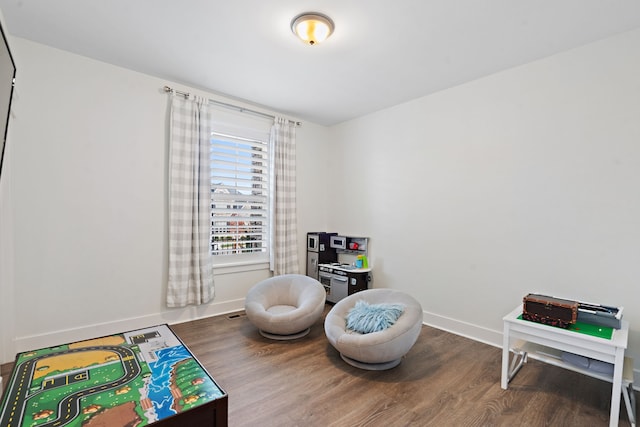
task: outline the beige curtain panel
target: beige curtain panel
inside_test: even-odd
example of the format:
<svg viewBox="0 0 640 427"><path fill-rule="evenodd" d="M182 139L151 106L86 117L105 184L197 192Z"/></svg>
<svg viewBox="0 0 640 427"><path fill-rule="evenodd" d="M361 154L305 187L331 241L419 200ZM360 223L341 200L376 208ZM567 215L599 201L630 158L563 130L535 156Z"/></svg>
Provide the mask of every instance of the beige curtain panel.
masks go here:
<svg viewBox="0 0 640 427"><path fill-rule="evenodd" d="M296 191L296 167L295 124L286 119L276 117L270 133L270 143L272 167L272 184L271 211L272 215L270 239L271 244L270 259L270 266L274 275L291 274L298 273L297 232Z"/></svg>
<svg viewBox="0 0 640 427"><path fill-rule="evenodd" d="M207 99L194 96L172 95L171 102L170 133L169 198L169 273L167 295L167 307L181 307L192 304L199 305L211 301L214 296L214 288L212 256L209 249L211 230L210 221L211 199L209 154L210 150L211 120Z"/></svg>

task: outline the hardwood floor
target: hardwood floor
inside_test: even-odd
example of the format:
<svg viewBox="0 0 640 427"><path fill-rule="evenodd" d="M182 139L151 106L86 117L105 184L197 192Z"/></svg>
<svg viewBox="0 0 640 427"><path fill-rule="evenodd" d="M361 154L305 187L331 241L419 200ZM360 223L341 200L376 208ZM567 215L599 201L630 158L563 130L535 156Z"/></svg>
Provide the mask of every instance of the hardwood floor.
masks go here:
<svg viewBox="0 0 640 427"><path fill-rule="evenodd" d="M346 365L325 338L322 318L313 326L310 334L302 339L286 342L272 341L262 337L244 314L215 317L171 326L229 396L229 426L516 426L608 426L611 385L579 374L530 360L505 391L500 388L501 349L497 348L423 325L417 342L398 367L387 371L365 371ZM622 404L620 426L628 425L626 410ZM5 364L1 371L6 383L12 364Z"/></svg>

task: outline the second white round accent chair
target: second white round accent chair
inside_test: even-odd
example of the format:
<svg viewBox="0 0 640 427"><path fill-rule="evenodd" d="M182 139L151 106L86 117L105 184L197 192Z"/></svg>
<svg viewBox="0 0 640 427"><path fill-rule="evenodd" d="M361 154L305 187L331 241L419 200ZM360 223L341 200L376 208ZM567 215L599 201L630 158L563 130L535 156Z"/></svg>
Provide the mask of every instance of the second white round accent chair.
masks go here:
<svg viewBox="0 0 640 427"><path fill-rule="evenodd" d="M339 301L327 314L324 325L326 335L332 346L336 348L344 361L355 367L371 370L386 370L397 366L416 342L421 331L423 314L422 308L418 301L408 294L393 289L370 289L355 293Z"/></svg>

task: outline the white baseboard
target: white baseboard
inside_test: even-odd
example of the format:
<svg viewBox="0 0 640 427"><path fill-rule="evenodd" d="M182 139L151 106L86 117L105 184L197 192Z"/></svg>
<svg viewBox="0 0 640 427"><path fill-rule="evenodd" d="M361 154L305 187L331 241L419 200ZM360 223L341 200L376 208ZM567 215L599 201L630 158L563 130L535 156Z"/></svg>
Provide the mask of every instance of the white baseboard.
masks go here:
<svg viewBox="0 0 640 427"><path fill-rule="evenodd" d="M208 317L244 310L244 298L220 303L216 303L205 306L191 306L179 309L172 309L162 313L96 324L64 330L53 331L41 334L19 337L15 341L15 353L57 345L61 343L69 343L147 327L158 324L176 324ZM423 324L496 347L502 348L502 331L497 331L451 318L423 311ZM640 379L640 370L634 369L634 375ZM634 389L640 390L640 386L634 384ZM12 360L0 361L2 363L14 362Z"/></svg>
<svg viewBox="0 0 640 427"><path fill-rule="evenodd" d="M175 324L228 313L243 310L244 306L244 298L220 303L209 304L205 306L190 306L178 309L170 309L160 313L108 322L93 324L64 330L50 331L45 333L19 337L15 338L15 353L58 345L62 343L69 343L143 328L159 324ZM7 360L0 363L12 362L14 360Z"/></svg>
<svg viewBox="0 0 640 427"><path fill-rule="evenodd" d="M493 330L469 323L439 315L423 311L423 323L430 326L483 343L497 347L502 347L502 331Z"/></svg>

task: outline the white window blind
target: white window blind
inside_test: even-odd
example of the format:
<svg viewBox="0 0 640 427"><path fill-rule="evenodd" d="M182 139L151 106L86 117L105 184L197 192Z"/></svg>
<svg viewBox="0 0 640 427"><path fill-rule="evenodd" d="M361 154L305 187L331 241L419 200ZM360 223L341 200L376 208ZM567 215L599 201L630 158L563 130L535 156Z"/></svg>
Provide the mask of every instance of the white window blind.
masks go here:
<svg viewBox="0 0 640 427"><path fill-rule="evenodd" d="M211 142L211 216L212 220L211 249L213 255L260 254L266 254L268 246L269 209L269 173L268 142L255 139L213 132Z"/></svg>

